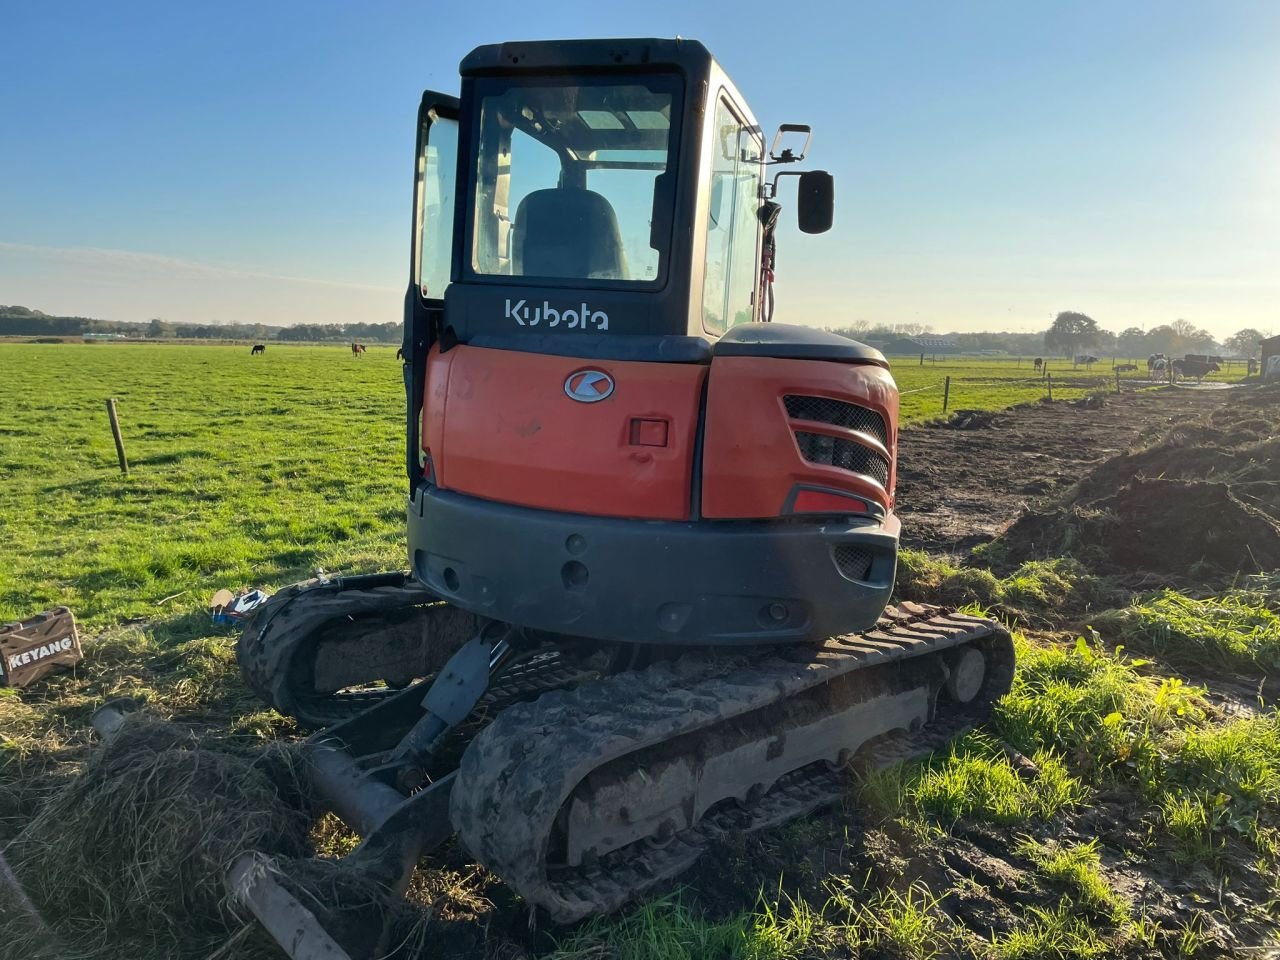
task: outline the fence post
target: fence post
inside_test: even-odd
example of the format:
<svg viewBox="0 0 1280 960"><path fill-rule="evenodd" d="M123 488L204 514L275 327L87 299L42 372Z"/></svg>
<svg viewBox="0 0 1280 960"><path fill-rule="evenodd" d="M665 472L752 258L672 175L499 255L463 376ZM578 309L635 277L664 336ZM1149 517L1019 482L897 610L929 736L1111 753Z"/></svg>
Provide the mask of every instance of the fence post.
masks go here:
<svg viewBox="0 0 1280 960"><path fill-rule="evenodd" d="M1120 373L1118 370L1115 372L1116 388L1116 392L1118 395L1121 391L1121 384Z"/></svg>
<svg viewBox="0 0 1280 960"><path fill-rule="evenodd" d="M1046 374L1046 378L1048 393L1048 399L1052 402L1052 378L1051 374Z"/></svg>
<svg viewBox="0 0 1280 960"><path fill-rule="evenodd" d="M951 378L948 374L944 381L944 391L942 413L946 414L948 409L949 401L949 394Z"/></svg>
<svg viewBox="0 0 1280 960"><path fill-rule="evenodd" d="M920 355L919 363L920 367L924 365L924 360L925 356L923 352Z"/></svg>
<svg viewBox="0 0 1280 960"><path fill-rule="evenodd" d="M123 442L117 415L115 398L110 398L105 401L119 462L120 468L123 474L128 475L129 471Z"/></svg>

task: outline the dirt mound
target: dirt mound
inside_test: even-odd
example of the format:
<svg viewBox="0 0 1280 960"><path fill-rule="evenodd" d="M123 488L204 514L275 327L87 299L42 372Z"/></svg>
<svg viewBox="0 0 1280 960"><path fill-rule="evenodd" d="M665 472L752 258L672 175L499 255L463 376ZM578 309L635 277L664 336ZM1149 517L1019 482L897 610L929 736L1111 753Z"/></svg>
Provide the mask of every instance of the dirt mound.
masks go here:
<svg viewBox="0 0 1280 960"><path fill-rule="evenodd" d="M938 422L936 426L947 429L970 430L977 430L991 428L997 424L997 412L989 410L972 410L964 409L956 411L949 419Z"/></svg>
<svg viewBox="0 0 1280 960"><path fill-rule="evenodd" d="M1034 559L1071 555L1109 572L1148 573L1218 582L1243 574L1280 568L1280 475L1275 466L1280 457L1280 389L1242 391L1241 403L1221 407L1201 420L1172 427L1159 442L1147 449L1115 456L1097 465L1059 500L1022 514L1001 537L999 555L1010 565Z"/></svg>
<svg viewBox="0 0 1280 960"><path fill-rule="evenodd" d="M1193 574L1218 579L1223 575L1280 568L1280 525L1266 513L1236 497L1227 484L1178 480L1135 480L1112 495L1084 506L1074 503L1045 512L1025 514L1001 538L1007 555L1025 560L1073 555L1114 572L1142 571L1182 576Z"/></svg>
<svg viewBox="0 0 1280 960"><path fill-rule="evenodd" d="M1068 401L1068 404L1073 407L1089 410L1099 410L1107 407L1107 395L1100 392L1095 392L1074 400Z"/></svg>

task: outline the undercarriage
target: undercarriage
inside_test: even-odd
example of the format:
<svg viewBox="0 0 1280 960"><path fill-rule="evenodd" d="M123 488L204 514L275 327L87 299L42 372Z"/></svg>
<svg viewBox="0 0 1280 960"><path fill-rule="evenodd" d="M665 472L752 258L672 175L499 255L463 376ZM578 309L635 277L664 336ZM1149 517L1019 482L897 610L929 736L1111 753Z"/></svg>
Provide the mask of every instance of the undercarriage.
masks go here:
<svg viewBox="0 0 1280 960"><path fill-rule="evenodd" d="M239 652L246 678L275 705L318 730L304 745L313 791L364 839L337 868L398 897L419 858L455 832L468 852L558 923L610 911L680 875L718 835L760 830L803 815L840 798L851 769L885 766L927 753L983 720L1012 681L1013 651L1008 632L988 620L913 603L888 608L873 629L812 644L745 648L638 648L517 630L443 605L403 575L375 579L311 582L273 597L247 627ZM350 957L386 950L385 904L318 917L295 883L248 855L232 869L235 891L282 941L299 922L333 938Z"/></svg>

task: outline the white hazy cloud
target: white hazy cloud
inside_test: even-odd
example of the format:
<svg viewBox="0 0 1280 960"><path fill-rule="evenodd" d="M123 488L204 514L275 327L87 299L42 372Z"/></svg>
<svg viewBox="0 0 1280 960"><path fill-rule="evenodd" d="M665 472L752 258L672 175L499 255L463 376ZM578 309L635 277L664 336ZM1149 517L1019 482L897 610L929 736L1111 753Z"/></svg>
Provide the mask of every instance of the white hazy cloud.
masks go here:
<svg viewBox="0 0 1280 960"><path fill-rule="evenodd" d="M340 279L279 273L248 265L217 263L136 251L87 247L56 247L0 240L0 303L21 304L50 313L92 316L115 320L138 320L156 316L179 322L257 322L281 324L300 322L384 321L400 319L402 288Z"/></svg>

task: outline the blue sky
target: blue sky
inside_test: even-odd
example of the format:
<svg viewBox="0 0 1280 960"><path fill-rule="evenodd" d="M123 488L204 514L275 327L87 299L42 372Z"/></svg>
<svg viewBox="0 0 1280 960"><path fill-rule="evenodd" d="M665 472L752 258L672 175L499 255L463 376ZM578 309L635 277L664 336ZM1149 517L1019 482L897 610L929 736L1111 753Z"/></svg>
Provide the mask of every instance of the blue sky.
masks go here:
<svg viewBox="0 0 1280 960"><path fill-rule="evenodd" d="M1280 330L1280 4L1270 2L978 3L559 3L13 3L0 6L6 75L0 86L0 302L107 318L279 322L398 319L407 270L408 201L415 106L423 87L455 91L458 60L481 42L549 37L682 35L703 40L723 62L767 129L789 120L815 126L812 161L837 177L837 227L822 237L804 237L788 226L781 237L778 320L833 325L856 321L929 323L936 329L1043 329L1059 309L1084 310L1112 330L1185 318L1222 336L1246 326Z"/></svg>

